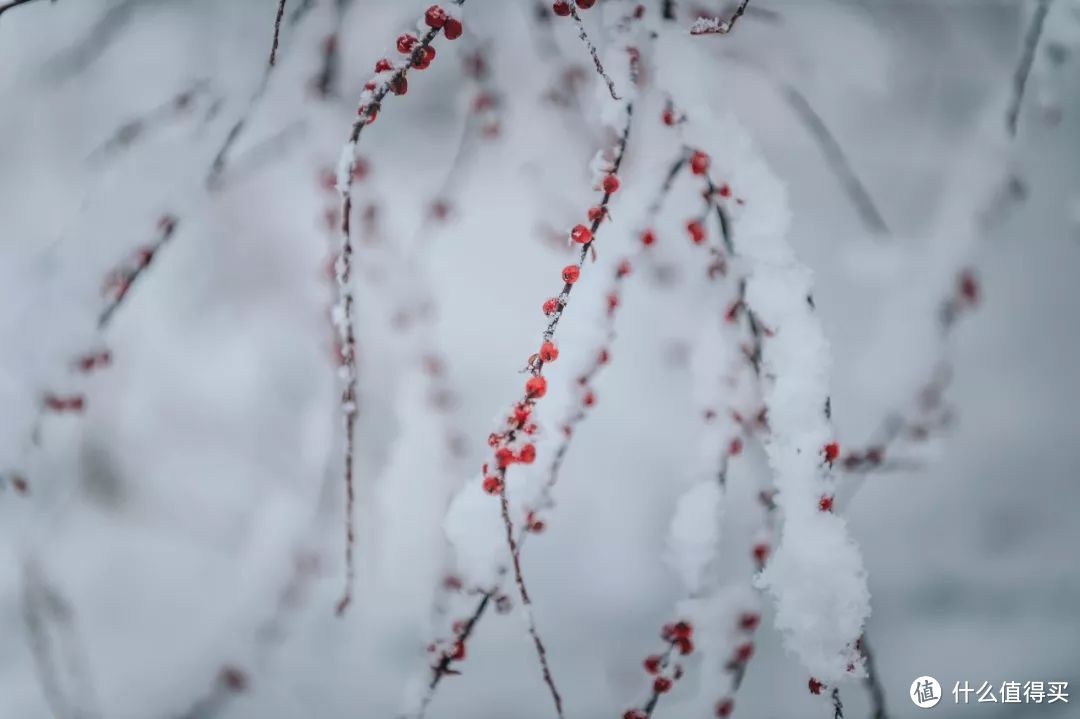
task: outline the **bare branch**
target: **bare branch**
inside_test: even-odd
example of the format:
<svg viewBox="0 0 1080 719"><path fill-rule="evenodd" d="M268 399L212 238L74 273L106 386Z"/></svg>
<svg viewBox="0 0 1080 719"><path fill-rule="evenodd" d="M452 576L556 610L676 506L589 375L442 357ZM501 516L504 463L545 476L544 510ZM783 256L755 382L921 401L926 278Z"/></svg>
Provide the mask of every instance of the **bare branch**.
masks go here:
<svg viewBox="0 0 1080 719"><path fill-rule="evenodd" d="M1027 83L1033 63L1037 47L1039 43L1052 0L1039 0L1026 35L1020 60L1014 73L1012 98L1006 113L1006 128L1010 137L1015 136L1017 131L1019 116Z"/></svg>
<svg viewBox="0 0 1080 719"><path fill-rule="evenodd" d="M34 1L35 0L9 0L11 1L0 6L0 15L14 8ZM51 0L54 4L57 0Z"/></svg>

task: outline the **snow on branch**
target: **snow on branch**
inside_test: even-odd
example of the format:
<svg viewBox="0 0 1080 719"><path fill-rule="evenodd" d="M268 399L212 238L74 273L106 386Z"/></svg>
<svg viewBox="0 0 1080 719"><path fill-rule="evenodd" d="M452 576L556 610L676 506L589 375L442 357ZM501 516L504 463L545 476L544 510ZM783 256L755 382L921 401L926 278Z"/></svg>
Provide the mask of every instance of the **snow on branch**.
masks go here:
<svg viewBox="0 0 1080 719"><path fill-rule="evenodd" d="M621 99L616 90L615 82L608 74L600 58L599 51L591 39L579 14L577 9L586 10L596 5L596 0L557 0L553 4L552 9L555 15L562 17L572 17L578 32L578 37L585 46L589 53L597 73L605 83L612 99L617 100Z"/></svg>
<svg viewBox="0 0 1080 719"><path fill-rule="evenodd" d="M736 24L745 12L749 4L750 0L741 0L732 15L728 18L724 19L717 17L703 17L699 18L690 26L690 35L728 34L733 30Z"/></svg>
<svg viewBox="0 0 1080 719"><path fill-rule="evenodd" d="M465 0L453 0L449 10L437 5L429 7L417 25L425 31L421 37L407 33L398 38L396 45L400 58L396 60L384 58L377 62L374 77L366 83L358 104L356 120L341 154L337 171L337 188L341 197L340 221L340 247L336 263L338 302L334 310L334 321L338 330L343 362L339 371L343 384L341 403L345 436L343 469L346 492L346 574L345 587L336 609L337 615L342 616L352 600L352 590L355 578L354 546L355 542L354 510L355 496L354 482L355 436L357 405L356 341L353 315L355 299L352 285L352 255L354 250L351 219L353 202L352 191L357 165L357 148L364 128L376 120L381 104L388 94L403 95L407 92L409 69L427 69L436 57L433 41L442 32L450 41L460 37L463 29L459 11Z"/></svg>

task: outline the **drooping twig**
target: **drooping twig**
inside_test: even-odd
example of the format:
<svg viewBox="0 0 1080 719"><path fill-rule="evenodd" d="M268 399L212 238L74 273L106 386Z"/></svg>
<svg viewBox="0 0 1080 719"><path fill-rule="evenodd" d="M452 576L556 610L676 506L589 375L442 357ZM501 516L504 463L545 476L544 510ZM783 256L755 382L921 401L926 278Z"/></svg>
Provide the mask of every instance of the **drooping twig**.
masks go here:
<svg viewBox="0 0 1080 719"><path fill-rule="evenodd" d="M595 69L607 86L610 94L613 99L617 101L621 99L616 90L615 83L607 73L600 59L598 50L591 40L575 5L568 3L570 10L570 14L574 21L578 31L578 37L586 47L593 61Z"/></svg>
<svg viewBox="0 0 1080 719"><path fill-rule="evenodd" d="M0 6L0 15L2 15L9 10L34 1L32 0L10 0L10 1ZM51 0L54 4L57 0Z"/></svg>
<svg viewBox="0 0 1080 719"><path fill-rule="evenodd" d="M227 133L212 162L205 181L207 187L213 189L218 185L229 160L229 156L234 145L238 141L251 117L261 103L268 89L271 77L277 65L280 27L286 0L280 0L275 18L274 31L269 61L264 66L258 82L245 108L235 120ZM297 22L304 16L298 13L296 18Z"/></svg>
<svg viewBox="0 0 1080 719"><path fill-rule="evenodd" d="M874 657L865 632L860 642L865 665L866 677L862 680L869 693L871 708L871 719L888 719L884 691Z"/></svg>
<svg viewBox="0 0 1080 719"><path fill-rule="evenodd" d="M178 222L172 215L165 215L159 221L158 227L159 235L153 243L139 250L132 264L117 269L108 280L108 287L111 292L111 298L98 317L98 329L105 329L135 283L143 274L153 261L157 253L174 235Z"/></svg>
<svg viewBox="0 0 1080 719"><path fill-rule="evenodd" d="M55 716L83 719L100 719L101 715L91 679L88 659L76 628L74 610L57 589L48 582L41 567L32 558L23 560L22 572L23 586L23 617L40 684L47 703Z"/></svg>
<svg viewBox="0 0 1080 719"><path fill-rule="evenodd" d="M354 546L355 542L354 491L355 435L357 405L356 340L353 316L355 300L351 282L353 243L351 218L353 205L352 190L354 180L357 148L364 128L375 121L384 99L390 92L398 95L406 93L410 68L421 70L428 67L435 57L433 42L440 32L445 32L451 40L461 35L461 21L435 5L425 13L424 20L429 29L421 38L407 34L398 38L398 49L403 58L395 62L384 58L377 63L375 77L367 83L358 103L357 115L339 161L337 183L341 199L340 222L340 246L336 266L339 299L335 314L342 351L343 364L340 370L344 386L341 399L345 436L344 461L344 478L346 490L346 571L345 588L335 610L340 617L350 604L355 576ZM453 5L460 9L465 0L452 0Z"/></svg>
<svg viewBox="0 0 1080 719"><path fill-rule="evenodd" d="M750 0L741 0L733 13L728 19L724 19L716 17L708 18L698 18L692 25L690 29L690 35L726 34L730 33L734 28L736 24L745 12Z"/></svg>
<svg viewBox="0 0 1080 719"><path fill-rule="evenodd" d="M285 10L287 0L279 0L279 3L274 23L274 29L271 49L269 59L269 64L271 67L276 64L277 54L279 46L281 25Z"/></svg>
<svg viewBox="0 0 1080 719"><path fill-rule="evenodd" d="M113 135L89 155L88 162L98 162L112 154L129 147L143 137L151 130L191 111L196 98L209 92L209 81L202 78L170 99L145 113L122 124Z"/></svg>
<svg viewBox="0 0 1080 719"><path fill-rule="evenodd" d="M1039 43L1052 0L1037 0L1037 4L1025 37L1021 56L1014 73L1012 96L1006 115L1006 126L1009 137L1015 136L1017 131L1020 113L1026 87L1033 63L1037 47Z"/></svg>
<svg viewBox="0 0 1080 719"><path fill-rule="evenodd" d="M891 234L888 226L865 186L854 171L842 147L823 120L807 99L795 86L786 83L781 86L782 93L786 101L816 141L829 165L840 180L846 192L868 228L880 237L887 237Z"/></svg>

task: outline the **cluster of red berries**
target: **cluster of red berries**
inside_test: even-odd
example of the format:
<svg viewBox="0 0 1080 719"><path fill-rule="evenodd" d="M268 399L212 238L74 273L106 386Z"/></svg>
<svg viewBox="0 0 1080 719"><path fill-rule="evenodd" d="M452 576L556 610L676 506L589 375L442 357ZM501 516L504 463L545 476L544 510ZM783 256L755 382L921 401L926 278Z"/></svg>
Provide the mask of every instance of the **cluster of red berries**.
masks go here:
<svg viewBox="0 0 1080 719"><path fill-rule="evenodd" d="M840 451L839 443L832 442L825 445L822 450L824 456L825 462L831 465L839 457Z"/></svg>
<svg viewBox="0 0 1080 719"><path fill-rule="evenodd" d="M671 662L672 654L677 653L682 656L690 655L694 650L692 625L684 620L678 622L665 624L661 631L661 638L669 644L668 649L662 654L654 654L646 657L643 662L643 667L646 673L653 677L652 688L654 695L666 694L683 675L683 670L680 664ZM649 715L638 709L630 709L624 713L623 719L645 719ZM668 671L669 663L673 667Z"/></svg>
<svg viewBox="0 0 1080 719"><path fill-rule="evenodd" d="M573 10L571 4L568 0L557 0L552 4L552 9L555 15L562 17L570 16ZM576 0L575 3L577 7L583 10L589 9L595 5L596 0Z"/></svg>
<svg viewBox="0 0 1080 719"><path fill-rule="evenodd" d="M51 411L60 412L82 412L85 407L85 398L81 395L73 395L64 397L50 393L45 396L43 401L45 408Z"/></svg>
<svg viewBox="0 0 1080 719"><path fill-rule="evenodd" d="M75 363L78 370L85 373L110 365L112 360L111 352L107 350L100 350L102 351L87 354L77 359Z"/></svg>

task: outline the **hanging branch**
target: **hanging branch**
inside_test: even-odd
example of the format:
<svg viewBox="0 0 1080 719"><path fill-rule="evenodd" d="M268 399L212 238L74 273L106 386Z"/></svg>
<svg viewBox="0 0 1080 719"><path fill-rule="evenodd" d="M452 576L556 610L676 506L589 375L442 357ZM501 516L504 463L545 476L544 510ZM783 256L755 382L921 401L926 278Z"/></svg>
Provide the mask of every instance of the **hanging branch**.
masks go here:
<svg viewBox="0 0 1080 719"><path fill-rule="evenodd" d="M699 18L691 25L690 34L696 36L700 35L719 34L728 34L733 30L736 24L745 12L750 0L741 0L731 17L725 20L718 17L705 17Z"/></svg>
<svg viewBox="0 0 1080 719"><path fill-rule="evenodd" d="M145 272L162 247L174 236L178 223L174 216L167 214L161 217L158 223L158 236L153 242L137 250L128 262L110 272L106 277L104 289L107 299L104 307L98 317L97 326L99 335L108 327L116 313L124 304L134 284ZM85 395L79 392L63 394L49 391L44 393L30 432L30 445L36 445L39 441L42 424L48 414L83 414L87 404ZM72 361L72 370L81 374L88 374L110 365L113 359L109 350L94 349L85 352ZM16 493L24 496L29 493L29 480L20 470L0 471L0 484L10 484Z"/></svg>
<svg viewBox="0 0 1080 719"><path fill-rule="evenodd" d="M276 63L277 54L279 45L281 25L285 10L287 0L279 0L279 3L274 23L274 28L272 44L269 60L269 66L273 67Z"/></svg>
<svg viewBox="0 0 1080 719"><path fill-rule="evenodd" d="M880 237L889 237L892 233L865 186L854 171L843 149L820 116L806 98L795 86L785 83L780 88L787 103L810 133L820 148L829 166L837 176L862 219L869 229Z"/></svg>
<svg viewBox="0 0 1080 719"><path fill-rule="evenodd" d="M107 280L107 287L112 293L112 297L99 316L98 323L99 330L105 329L115 313L123 303L134 284L144 273L153 261L159 251L173 236L177 227L177 219L171 215L165 215L158 222L159 235L151 244L140 249L131 264L114 271Z"/></svg>
<svg viewBox="0 0 1080 719"><path fill-rule="evenodd" d="M336 264L339 299L335 312L343 359L341 374L344 385L341 399L345 436L344 461L344 477L346 489L346 570L345 588L335 611L342 616L351 602L355 573L354 549L355 541L354 507L355 501L354 478L357 374L356 369L356 341L353 316L354 294L351 284L353 242L351 220L353 202L352 198L357 148L364 128L375 121L383 101L388 94L402 95L407 92L409 69L425 70L435 58L434 40L442 31L450 41L462 35L462 24L458 15L465 0L453 0L451 13L436 4L428 9L421 20L429 29L420 37L406 33L398 38L397 49L404 59L393 61L384 58L376 64L374 78L367 83L358 103L357 116L339 162L336 184L341 197L340 224L340 248Z"/></svg>
<svg viewBox="0 0 1080 719"><path fill-rule="evenodd" d="M578 8L585 10L590 8L594 5L596 0L577 0L573 3L568 0L557 0L553 5L553 10L556 15L562 17L570 16L575 23L578 33L578 37L587 49L593 62L596 72L600 76L607 86L612 99L619 101L621 97L617 94L614 82L607 73L602 63L597 49L590 37L578 12Z"/></svg>
<svg viewBox="0 0 1080 719"><path fill-rule="evenodd" d="M205 79L200 79L167 101L139 116L135 117L120 125L110 138L103 143L88 156L88 161L92 163L101 161L113 154L128 148L144 137L149 131L182 117L191 111L198 97L209 94L210 82Z"/></svg>
<svg viewBox="0 0 1080 719"><path fill-rule="evenodd" d="M258 83L249 99L246 107L236 119L226 135L213 160L205 181L206 186L211 189L217 187L226 168L234 144L238 141L251 117L259 107L268 89L271 77L277 65L280 31L286 0L280 0L275 18L273 39L269 59L264 67ZM301 5L290 19L293 24L298 23L306 13L302 12L305 6Z"/></svg>
<svg viewBox="0 0 1080 719"><path fill-rule="evenodd" d="M23 591L22 604L23 618L40 685L49 708L56 717L78 717L82 719L100 719L101 715L90 675L90 663L85 654L83 643L77 631L74 611L67 600L47 580L41 568L34 559L25 559L22 565ZM58 655L65 658L64 663L58 662Z"/></svg>
<svg viewBox="0 0 1080 719"><path fill-rule="evenodd" d="M2 15L9 10L14 8L34 1L35 0L11 0L4 4L0 5L0 15ZM54 4L57 0L49 0Z"/></svg>
<svg viewBox="0 0 1080 719"><path fill-rule="evenodd" d="M1014 74L1012 96L1006 115L1006 128L1009 136L1014 137L1017 132L1019 117L1026 87L1033 63L1037 47L1039 43L1052 0L1037 0L1037 4L1025 37L1022 53Z"/></svg>

